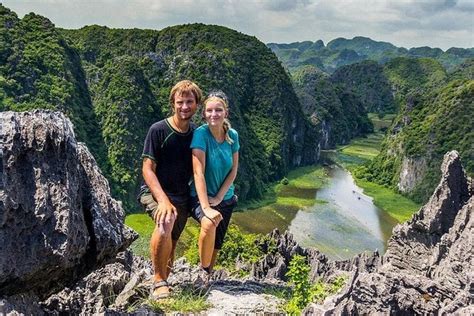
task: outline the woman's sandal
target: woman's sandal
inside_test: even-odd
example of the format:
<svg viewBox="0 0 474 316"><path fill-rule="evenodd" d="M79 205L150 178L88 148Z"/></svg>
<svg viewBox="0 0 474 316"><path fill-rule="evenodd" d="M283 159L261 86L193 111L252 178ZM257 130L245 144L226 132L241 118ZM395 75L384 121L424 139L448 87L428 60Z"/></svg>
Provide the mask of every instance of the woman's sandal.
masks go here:
<svg viewBox="0 0 474 316"><path fill-rule="evenodd" d="M160 281L154 281L151 290L151 295L152 299L157 300L169 298L171 295L171 290L167 281L166 280L162 280ZM155 294L155 290L156 290L163 287L168 287L168 292L161 293L159 294Z"/></svg>

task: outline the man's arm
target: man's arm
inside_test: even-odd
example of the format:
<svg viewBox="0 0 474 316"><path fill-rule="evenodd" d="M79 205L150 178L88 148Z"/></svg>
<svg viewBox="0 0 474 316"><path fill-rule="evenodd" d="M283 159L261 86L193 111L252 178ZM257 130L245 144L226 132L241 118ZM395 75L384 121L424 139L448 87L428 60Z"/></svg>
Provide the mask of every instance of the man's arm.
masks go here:
<svg viewBox="0 0 474 316"><path fill-rule="evenodd" d="M149 158L145 157L143 160L142 171L143 177L145 182L149 188L153 197L158 203L158 209L156 213L154 218L155 222L160 224L169 223L173 214L176 219L177 211L175 207L171 202L166 194L162 188L160 183L156 175L156 162Z"/></svg>

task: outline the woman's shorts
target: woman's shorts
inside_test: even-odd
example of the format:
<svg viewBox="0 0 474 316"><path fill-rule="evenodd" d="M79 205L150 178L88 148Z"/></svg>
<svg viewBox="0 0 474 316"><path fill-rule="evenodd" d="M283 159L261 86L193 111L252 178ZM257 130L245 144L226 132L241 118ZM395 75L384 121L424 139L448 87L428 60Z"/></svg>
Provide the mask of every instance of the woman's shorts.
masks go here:
<svg viewBox="0 0 474 316"><path fill-rule="evenodd" d="M235 195L227 200L222 201L219 205L212 207L214 209L220 212L223 218L217 227L216 232L215 244L214 249L221 249L223 244L224 239L226 234L231 217L233 210L237 204L238 197ZM203 217L205 216L197 197L191 197L191 216L200 223Z"/></svg>
<svg viewBox="0 0 474 316"><path fill-rule="evenodd" d="M172 240L177 241L185 227L190 211L190 202L185 202L187 203L177 204L173 203L177 210L177 217L174 224L172 231ZM146 213L154 220L154 215L157 210L158 206L158 202L155 201L151 193L145 193L140 196L140 202L145 209Z"/></svg>

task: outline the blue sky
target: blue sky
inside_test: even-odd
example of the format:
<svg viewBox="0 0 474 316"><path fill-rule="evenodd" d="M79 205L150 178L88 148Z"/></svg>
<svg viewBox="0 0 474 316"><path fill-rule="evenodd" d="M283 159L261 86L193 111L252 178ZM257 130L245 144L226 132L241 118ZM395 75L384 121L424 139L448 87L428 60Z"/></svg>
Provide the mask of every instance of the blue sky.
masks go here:
<svg viewBox="0 0 474 316"><path fill-rule="evenodd" d="M355 36L366 36L376 40L389 42L406 48L424 46L439 47L445 50L450 47L474 47L474 0L400 0L396 1L378 0L257 0L96 0L0 0L7 7L13 10L21 17L30 12L34 12L47 17L57 26L65 28L79 28L86 25L97 24L115 28L135 28L161 29L167 26L197 22L222 25L256 37L266 43L270 42L285 43L307 40L315 41L321 38L325 43L337 37L351 38Z"/></svg>

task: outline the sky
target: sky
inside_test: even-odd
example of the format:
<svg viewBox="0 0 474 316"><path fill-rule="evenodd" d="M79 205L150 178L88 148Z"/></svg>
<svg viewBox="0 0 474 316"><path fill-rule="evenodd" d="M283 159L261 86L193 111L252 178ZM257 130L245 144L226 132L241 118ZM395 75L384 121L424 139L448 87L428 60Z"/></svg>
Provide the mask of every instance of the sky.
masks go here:
<svg viewBox="0 0 474 316"><path fill-rule="evenodd" d="M424 46L437 47L445 50L451 47L474 47L474 0L298 0L129 0L0 0L2 4L17 13L20 18L31 11L49 18L58 27L74 29L93 24L103 25L113 28L142 28L159 30L169 26L199 22L200 23L222 25L256 37L263 42L287 43L307 40L314 41L322 39L326 45L330 40L340 37L349 38L356 36L366 36L378 41L384 41L407 48Z"/></svg>

